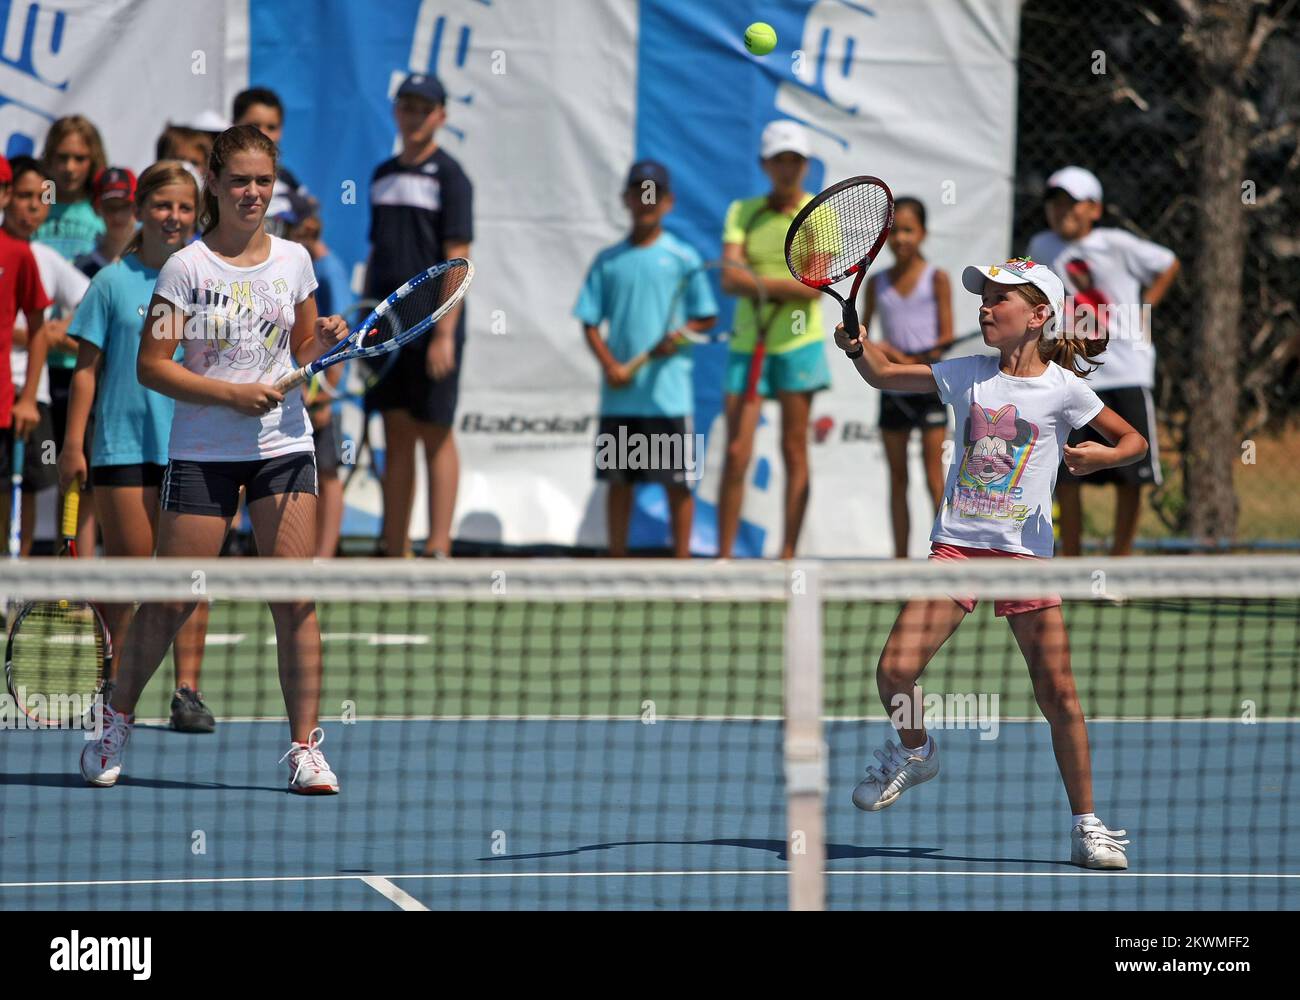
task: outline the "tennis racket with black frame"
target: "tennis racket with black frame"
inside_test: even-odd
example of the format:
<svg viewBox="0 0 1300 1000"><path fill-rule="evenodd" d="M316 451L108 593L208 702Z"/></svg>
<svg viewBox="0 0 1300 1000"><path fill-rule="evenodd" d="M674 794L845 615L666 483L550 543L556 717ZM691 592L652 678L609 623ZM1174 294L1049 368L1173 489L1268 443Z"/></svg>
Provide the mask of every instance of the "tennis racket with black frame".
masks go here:
<svg viewBox="0 0 1300 1000"><path fill-rule="evenodd" d="M856 336L860 326L855 303L867 271L884 245L893 223L893 196L885 182L876 177L863 175L841 181L823 191L799 211L788 229L785 245L786 262L791 274L802 283L830 295L840 303L845 330ZM831 286L850 276L855 276L848 296L842 295Z"/></svg>
<svg viewBox="0 0 1300 1000"><path fill-rule="evenodd" d="M731 330L719 330L697 331L686 325L690 320L700 318L684 316L683 304L692 286L702 276L720 275L728 271L746 274L756 283L762 303L767 303L761 284L750 268L739 262L716 258L693 268L680 279L667 313L666 330L661 341L672 338L680 349L728 341L733 334ZM626 364L630 378L645 364L653 359L653 348L635 356Z"/></svg>
<svg viewBox="0 0 1300 1000"><path fill-rule="evenodd" d="M14 702L35 725L48 728L68 726L92 712L99 697L107 699L111 690L113 650L111 637L98 609L91 602L59 600L26 603L17 610L8 635L5 658L6 685ZM61 556L75 558L80 491L80 482L74 482L66 494L61 527Z"/></svg>

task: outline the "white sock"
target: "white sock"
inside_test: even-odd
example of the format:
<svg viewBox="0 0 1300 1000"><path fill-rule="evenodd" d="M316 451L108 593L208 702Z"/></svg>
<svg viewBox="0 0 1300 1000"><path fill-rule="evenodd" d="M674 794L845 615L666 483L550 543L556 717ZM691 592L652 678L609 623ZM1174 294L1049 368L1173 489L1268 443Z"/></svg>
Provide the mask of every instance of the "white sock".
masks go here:
<svg viewBox="0 0 1300 1000"><path fill-rule="evenodd" d="M925 743L920 748L903 748L907 754L918 757L923 760L927 760L932 752L933 746L933 739L927 734Z"/></svg>
<svg viewBox="0 0 1300 1000"><path fill-rule="evenodd" d="M1072 814L1072 829L1077 826L1086 821L1093 820L1097 820L1095 813L1076 814Z"/></svg>

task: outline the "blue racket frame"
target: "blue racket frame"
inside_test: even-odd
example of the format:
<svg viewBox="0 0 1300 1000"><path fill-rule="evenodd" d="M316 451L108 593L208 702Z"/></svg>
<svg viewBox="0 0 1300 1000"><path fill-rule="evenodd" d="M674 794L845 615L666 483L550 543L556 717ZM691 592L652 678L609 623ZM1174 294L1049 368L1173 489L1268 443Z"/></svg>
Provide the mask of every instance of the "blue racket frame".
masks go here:
<svg viewBox="0 0 1300 1000"><path fill-rule="evenodd" d="M274 388L280 392L285 392L305 382L332 365L350 360L378 356L394 351L420 336L463 299L474 277L474 265L466 258L454 258L432 267L410 279L384 300L344 339L320 357L288 374L276 382ZM430 315L417 324L402 331L391 339L370 347L360 346L360 342L384 314L416 288L454 268L462 266L466 269L465 277L451 296Z"/></svg>

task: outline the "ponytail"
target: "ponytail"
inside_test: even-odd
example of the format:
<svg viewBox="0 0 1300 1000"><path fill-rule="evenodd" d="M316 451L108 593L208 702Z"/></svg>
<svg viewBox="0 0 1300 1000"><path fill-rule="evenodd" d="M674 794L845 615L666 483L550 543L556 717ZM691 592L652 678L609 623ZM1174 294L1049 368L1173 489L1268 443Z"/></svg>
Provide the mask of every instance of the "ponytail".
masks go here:
<svg viewBox="0 0 1300 1000"><path fill-rule="evenodd" d="M1046 362L1054 362L1079 377L1086 378L1104 363L1091 360L1104 352L1108 344L1108 334L1103 330L1096 338L1083 338L1067 327L1065 317L1055 315L1049 322L1055 322L1055 334L1040 336L1037 347L1040 359ZM1033 307L1041 305L1052 306L1048 296L1032 284L1018 284L1010 287Z"/></svg>
<svg viewBox="0 0 1300 1000"><path fill-rule="evenodd" d="M277 150L275 144L263 134L256 125L236 125L222 132L214 141L209 159L209 171L214 178L218 178L233 155L244 151L262 152L270 158L274 169L277 162ZM219 206L214 184L206 183L203 190L199 224L202 234L206 235L214 230L219 222Z"/></svg>

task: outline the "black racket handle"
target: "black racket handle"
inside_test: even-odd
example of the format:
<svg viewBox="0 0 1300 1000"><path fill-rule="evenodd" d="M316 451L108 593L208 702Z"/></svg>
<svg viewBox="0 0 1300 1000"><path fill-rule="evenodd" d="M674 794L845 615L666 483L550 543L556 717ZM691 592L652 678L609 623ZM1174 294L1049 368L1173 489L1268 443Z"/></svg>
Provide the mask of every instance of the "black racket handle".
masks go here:
<svg viewBox="0 0 1300 1000"><path fill-rule="evenodd" d="M859 330L860 324L855 304L852 298L843 303L842 314L842 319L844 328L851 338L856 338Z"/></svg>

